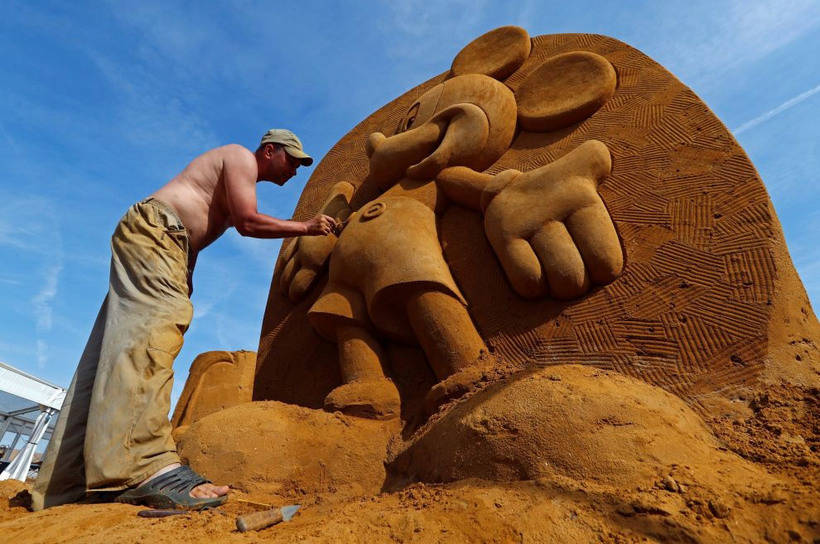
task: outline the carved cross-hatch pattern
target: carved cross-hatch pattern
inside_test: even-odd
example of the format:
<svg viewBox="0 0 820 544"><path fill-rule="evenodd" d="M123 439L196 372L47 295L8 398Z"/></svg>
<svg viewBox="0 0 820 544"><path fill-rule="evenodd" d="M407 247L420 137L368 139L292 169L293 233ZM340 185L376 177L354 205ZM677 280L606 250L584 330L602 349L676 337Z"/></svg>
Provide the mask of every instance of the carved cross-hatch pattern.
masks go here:
<svg viewBox="0 0 820 544"><path fill-rule="evenodd" d="M598 189L615 224L624 250L626 264L622 277L573 301L523 300L512 292L484 235L479 214L452 205L441 218L442 246L453 275L470 304L469 310L482 336L498 355L516 365L579 363L615 370L662 387L685 398L697 410L699 394L739 386L757 377L767 348L767 328L777 273L774 250L781 231L761 179L730 133L697 96L662 67L632 47L608 37L582 34L536 36L529 59L505 83L514 91L544 59L565 52L587 50L605 57L617 71L618 83L614 96L587 120L549 134L520 133L507 153L485 171L492 174L511 168L528 171L552 162L591 138L605 143L612 153L612 171ZM333 182L364 180L368 167L364 144L369 132L392 132L414 99L447 77L444 73L419 86L375 112L343 137L317 167L299 201L295 216L303 220L317 212ZM299 352L297 347L280 347L311 333L288 337L296 326L307 326L304 315L312 300L291 306L272 287L261 338L255 398L286 398L288 370L282 354ZM334 351L313 349L308 353L333 359ZM290 327L278 326L287 318L295 323Z"/></svg>

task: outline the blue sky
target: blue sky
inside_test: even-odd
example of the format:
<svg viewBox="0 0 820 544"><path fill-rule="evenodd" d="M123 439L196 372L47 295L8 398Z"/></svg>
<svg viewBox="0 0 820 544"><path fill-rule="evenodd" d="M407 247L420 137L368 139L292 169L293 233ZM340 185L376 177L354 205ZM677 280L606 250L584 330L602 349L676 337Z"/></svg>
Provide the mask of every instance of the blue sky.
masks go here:
<svg viewBox="0 0 820 544"><path fill-rule="evenodd" d="M653 57L693 89L736 135L760 173L775 204L794 261L816 309L820 296L820 250L814 239L820 232L820 152L820 61L820 3L815 1L561 2L539 1L277 2L225 1L195 2L5 1L0 27L0 299L0 360L60 385L68 385L107 287L110 233L128 206L150 194L205 149L232 142L254 148L263 132L272 127L289 127L299 134L309 152L319 158L355 124L400 93L449 68L453 56L474 37L504 24L520 24L533 35L566 32L602 33L623 40ZM279 241L244 239L231 230L200 256L195 277L195 317L176 365L175 400L181 391L191 360L206 350L255 349ZM283 188L259 184L259 211L289 218L311 169L304 169Z"/></svg>

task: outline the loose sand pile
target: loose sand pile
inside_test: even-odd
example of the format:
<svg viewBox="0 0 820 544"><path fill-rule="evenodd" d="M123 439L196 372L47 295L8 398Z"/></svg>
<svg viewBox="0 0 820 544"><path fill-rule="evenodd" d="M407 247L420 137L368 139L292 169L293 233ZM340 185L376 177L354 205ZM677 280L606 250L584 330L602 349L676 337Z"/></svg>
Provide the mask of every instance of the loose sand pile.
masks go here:
<svg viewBox="0 0 820 544"><path fill-rule="evenodd" d="M614 373L571 364L523 373L498 382L450 407L404 440L398 427L274 402L245 404L211 415L192 425L181 441L181 451L198 471L234 486L229 503L220 510L155 520L138 518L139 507L106 504L68 505L32 514L7 502L24 503L19 482L2 482L0 533L20 542L174 542L199 538L221 541L324 542L516 542L591 541L638 542L650 539L686 542L810 541L818 535L820 497L814 488L820 459L810 446L796 454L796 443L816 444L817 430L804 418L816 418L816 392L748 400L749 417L734 426L726 442L714 436L695 413L680 400L661 389ZM235 532L234 517L263 508L246 500L276 505L300 503L304 509L291 521L251 535ZM774 426L781 411L804 415L792 426L780 427L785 443L772 438L762 450L755 449L758 429Z"/></svg>

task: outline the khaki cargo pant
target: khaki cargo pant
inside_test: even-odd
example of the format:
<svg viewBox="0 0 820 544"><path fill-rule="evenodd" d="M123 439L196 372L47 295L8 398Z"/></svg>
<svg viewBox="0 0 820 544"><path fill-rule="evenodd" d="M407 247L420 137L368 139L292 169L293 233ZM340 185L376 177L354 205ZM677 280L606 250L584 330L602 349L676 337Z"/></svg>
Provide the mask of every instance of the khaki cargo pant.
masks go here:
<svg viewBox="0 0 820 544"><path fill-rule="evenodd" d="M32 493L34 510L80 500L90 491L114 491L134 486L159 469L179 461L168 418L173 378L172 364L183 343L183 334L193 318L187 283L188 237L183 225L171 207L155 199L148 199L132 206L118 224L111 241L112 254L109 291L103 303L67 394Z"/></svg>

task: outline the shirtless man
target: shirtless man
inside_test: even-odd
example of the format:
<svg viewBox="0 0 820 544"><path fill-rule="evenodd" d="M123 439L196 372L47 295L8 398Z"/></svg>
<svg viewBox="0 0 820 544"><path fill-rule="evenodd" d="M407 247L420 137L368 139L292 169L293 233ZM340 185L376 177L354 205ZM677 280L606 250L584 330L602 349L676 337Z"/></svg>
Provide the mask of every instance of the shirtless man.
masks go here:
<svg viewBox="0 0 820 544"><path fill-rule="evenodd" d="M110 286L68 392L32 493L34 510L80 500L89 492L117 492L116 501L162 508L198 509L219 505L227 499L228 487L214 485L179 462L168 419L173 373L171 369L193 312L189 297L192 290L192 274L198 253L233 225L244 237L275 238L302 235L327 235L337 227L333 218L321 214L305 222L279 219L257 212L256 183L269 180L281 186L295 174L298 166L312 164L313 159L303 151L301 142L291 131L273 128L264 135L256 153L236 144L219 147L197 157L182 172L148 198L131 207L113 233Z"/></svg>

